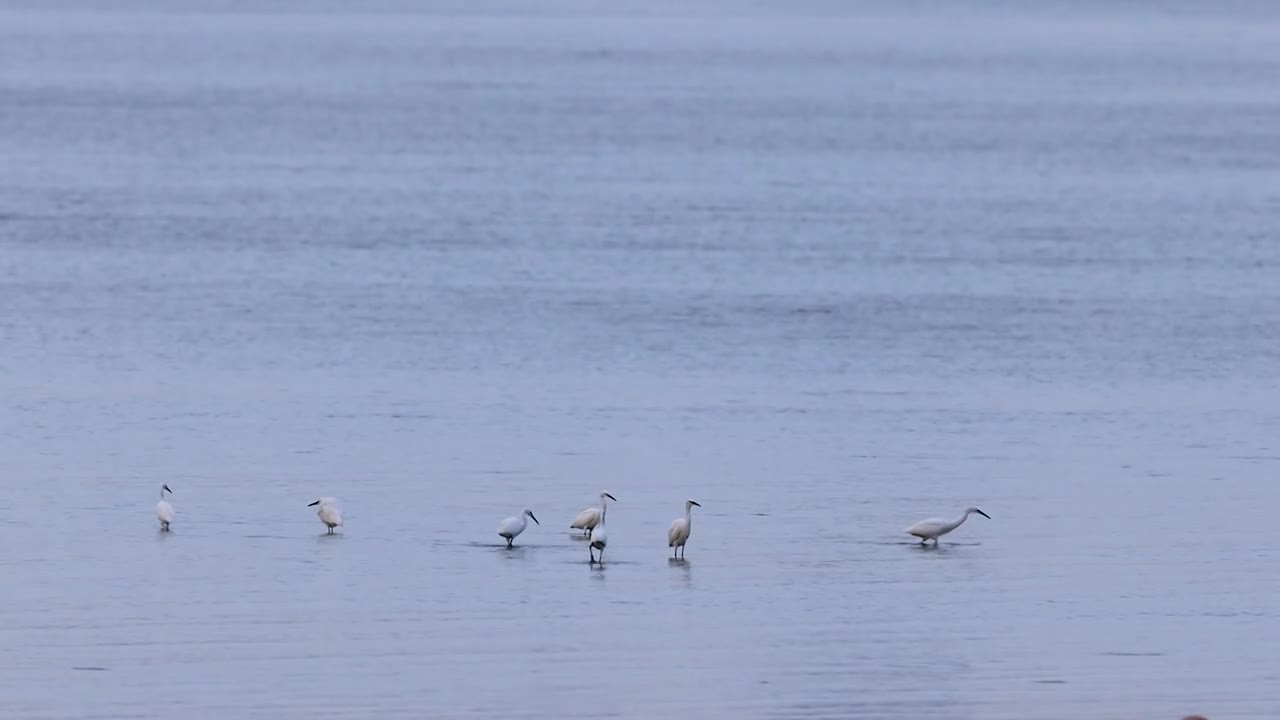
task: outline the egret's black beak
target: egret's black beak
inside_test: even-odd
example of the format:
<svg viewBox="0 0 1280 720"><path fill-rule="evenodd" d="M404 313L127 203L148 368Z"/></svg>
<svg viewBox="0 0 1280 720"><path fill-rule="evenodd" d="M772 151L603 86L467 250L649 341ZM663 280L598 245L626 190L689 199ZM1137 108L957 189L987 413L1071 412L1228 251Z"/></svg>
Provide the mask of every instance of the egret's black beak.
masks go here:
<svg viewBox="0 0 1280 720"><path fill-rule="evenodd" d="M531 511L529 514L530 518L534 520L535 524L539 524L540 526L540 522L537 520L536 515L535 517Z"/></svg>
<svg viewBox="0 0 1280 720"><path fill-rule="evenodd" d="M695 506L702 507L698 502L690 500L691 504Z"/></svg>
<svg viewBox="0 0 1280 720"><path fill-rule="evenodd" d="M318 505L320 501L318 500L307 505L309 506L307 507L316 506Z"/></svg>
<svg viewBox="0 0 1280 720"><path fill-rule="evenodd" d="M162 486L164 490L169 492L172 494L173 491L166 485L168 484L165 484Z"/></svg>
<svg viewBox="0 0 1280 720"><path fill-rule="evenodd" d="M984 517L988 519L991 519L989 515L986 514L986 513L979 509L977 509L976 512Z"/></svg>
<svg viewBox="0 0 1280 720"><path fill-rule="evenodd" d="M617 499L609 493L605 493L604 495L612 500L617 501Z"/></svg>

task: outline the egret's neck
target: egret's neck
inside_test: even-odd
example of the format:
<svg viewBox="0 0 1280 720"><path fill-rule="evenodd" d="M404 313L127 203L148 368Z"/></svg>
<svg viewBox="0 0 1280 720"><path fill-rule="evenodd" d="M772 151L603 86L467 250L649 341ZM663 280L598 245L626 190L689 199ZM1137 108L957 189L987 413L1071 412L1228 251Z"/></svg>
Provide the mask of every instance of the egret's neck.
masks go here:
<svg viewBox="0 0 1280 720"><path fill-rule="evenodd" d="M686 523L691 524L692 511L691 510L692 506L686 503L685 517Z"/></svg>
<svg viewBox="0 0 1280 720"><path fill-rule="evenodd" d="M956 519L952 521L949 525L948 532L957 528L966 521L969 516L971 512L967 511Z"/></svg>

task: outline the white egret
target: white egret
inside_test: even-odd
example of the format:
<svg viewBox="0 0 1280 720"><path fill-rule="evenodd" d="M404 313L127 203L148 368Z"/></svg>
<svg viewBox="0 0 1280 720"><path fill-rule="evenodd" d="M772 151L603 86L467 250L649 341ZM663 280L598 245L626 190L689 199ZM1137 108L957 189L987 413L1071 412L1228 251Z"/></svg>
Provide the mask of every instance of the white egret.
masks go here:
<svg viewBox="0 0 1280 720"><path fill-rule="evenodd" d="M587 507L579 513L571 523L570 528L584 530L584 535L590 535L590 531L599 523L603 515L603 509L606 503L606 498L616 500L612 495L605 491L600 492L600 507Z"/></svg>
<svg viewBox="0 0 1280 720"><path fill-rule="evenodd" d="M172 494L172 492L165 483L160 490L160 499L155 508L156 516L160 524L161 531L169 531L171 523L174 517L174 510L171 504L164 499L166 491Z"/></svg>
<svg viewBox="0 0 1280 720"><path fill-rule="evenodd" d="M604 500L605 497L616 500L617 499L607 493L602 493L600 516L597 523L591 528L589 536L589 552L592 564L596 562L594 551L599 549L600 553L599 564L603 565L603 553L607 543L607 536L605 524L605 518L607 509L607 505Z"/></svg>
<svg viewBox="0 0 1280 720"><path fill-rule="evenodd" d="M527 522L526 517L533 519L536 524L540 524L530 509L525 508L518 517L509 517L502 521L498 526L497 531L499 535L507 540L507 548L509 549L513 547L514 538L520 535L527 528Z"/></svg>
<svg viewBox="0 0 1280 720"><path fill-rule="evenodd" d="M337 505L337 499L330 497L322 497L315 502L308 504L308 507L318 506L317 510L317 514L322 523L326 525L328 529L327 534L333 534L336 527L341 526L343 522L340 510Z"/></svg>
<svg viewBox="0 0 1280 720"><path fill-rule="evenodd" d="M668 532L669 547L673 547L673 559L678 552L683 557L685 547L691 532L691 507L696 506L701 507L700 503L688 498L685 504L685 517L674 520Z"/></svg>
<svg viewBox="0 0 1280 720"><path fill-rule="evenodd" d="M928 540L932 539L936 547L939 537L954 530L964 523L970 515L976 513L990 519L989 515L976 507L968 507L959 518L951 520L932 518L921 521L905 530L908 534L921 538L921 545L926 544Z"/></svg>

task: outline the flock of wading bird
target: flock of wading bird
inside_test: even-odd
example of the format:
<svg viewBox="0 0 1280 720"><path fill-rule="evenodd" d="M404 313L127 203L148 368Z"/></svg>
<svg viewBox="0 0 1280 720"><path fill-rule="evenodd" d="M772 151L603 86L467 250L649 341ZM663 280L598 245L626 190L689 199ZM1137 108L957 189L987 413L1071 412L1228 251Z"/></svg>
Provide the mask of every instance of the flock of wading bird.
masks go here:
<svg viewBox="0 0 1280 720"><path fill-rule="evenodd" d="M599 496L599 505L588 507L579 512L569 525L570 529L582 530L588 541L590 563L603 564L604 551L607 546L606 514L609 500L618 501L610 492L602 491ZM955 519L932 518L918 522L904 531L920 540L921 546L925 546L930 539L937 546L938 538L956 529L975 513L990 519L990 516L977 507L968 507ZM702 506L692 498L685 501L685 516L674 519L667 533L668 547L672 548L673 558L683 558L691 532L693 506ZM514 548L514 540L524 532L531 518L535 524L541 524L530 509L524 508L519 514L502 520L497 527L497 534L506 540L506 548ZM336 498L321 497L307 506L317 508L317 515L330 535L344 523ZM166 499L165 493L173 494L167 484L163 484L155 511L162 532L168 532L174 517L174 508Z"/></svg>

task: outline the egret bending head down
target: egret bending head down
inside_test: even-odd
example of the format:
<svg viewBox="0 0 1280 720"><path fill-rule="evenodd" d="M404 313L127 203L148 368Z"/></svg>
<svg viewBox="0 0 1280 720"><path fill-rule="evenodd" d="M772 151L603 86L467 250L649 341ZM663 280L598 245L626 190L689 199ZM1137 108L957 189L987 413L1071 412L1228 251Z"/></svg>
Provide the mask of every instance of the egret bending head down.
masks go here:
<svg viewBox="0 0 1280 720"><path fill-rule="evenodd" d="M160 491L160 499L155 508L156 516L160 524L161 531L170 531L170 525L174 517L174 510L171 504L165 500L165 492L173 494L166 484L162 484Z"/></svg>
<svg viewBox="0 0 1280 720"><path fill-rule="evenodd" d="M682 558L684 554L684 549L691 533L691 507L696 506L701 507L700 503L692 499L688 499L685 504L685 514L683 518L678 518L672 522L668 535L669 547L673 547L673 559L679 554Z"/></svg>
<svg viewBox="0 0 1280 720"><path fill-rule="evenodd" d="M921 521L906 529L907 533L921 539L921 545L926 544L928 540L932 539L936 547L938 538L954 530L964 523L970 515L975 513L990 519L990 516L977 507L968 507L960 517L950 520L932 518Z"/></svg>
<svg viewBox="0 0 1280 720"><path fill-rule="evenodd" d="M589 535L591 530L598 524L603 516L603 509L608 499L617 500L611 494L606 491L602 491L599 496L601 504L597 507L589 507L582 510L572 521L570 527L572 529L580 529L584 531L584 535Z"/></svg>
<svg viewBox="0 0 1280 720"><path fill-rule="evenodd" d="M337 499L330 497L322 497L319 499L309 504L308 507L313 507L318 506L317 510L317 514L322 523L326 525L328 529L327 534L333 534L335 528L341 526L343 522L340 510L337 505Z"/></svg>
<svg viewBox="0 0 1280 720"><path fill-rule="evenodd" d="M527 528L527 522L526 517L534 520L535 524L540 524L530 509L526 508L517 516L507 518L500 523L497 529L498 534L507 540L507 549L513 548L513 539L519 535Z"/></svg>

